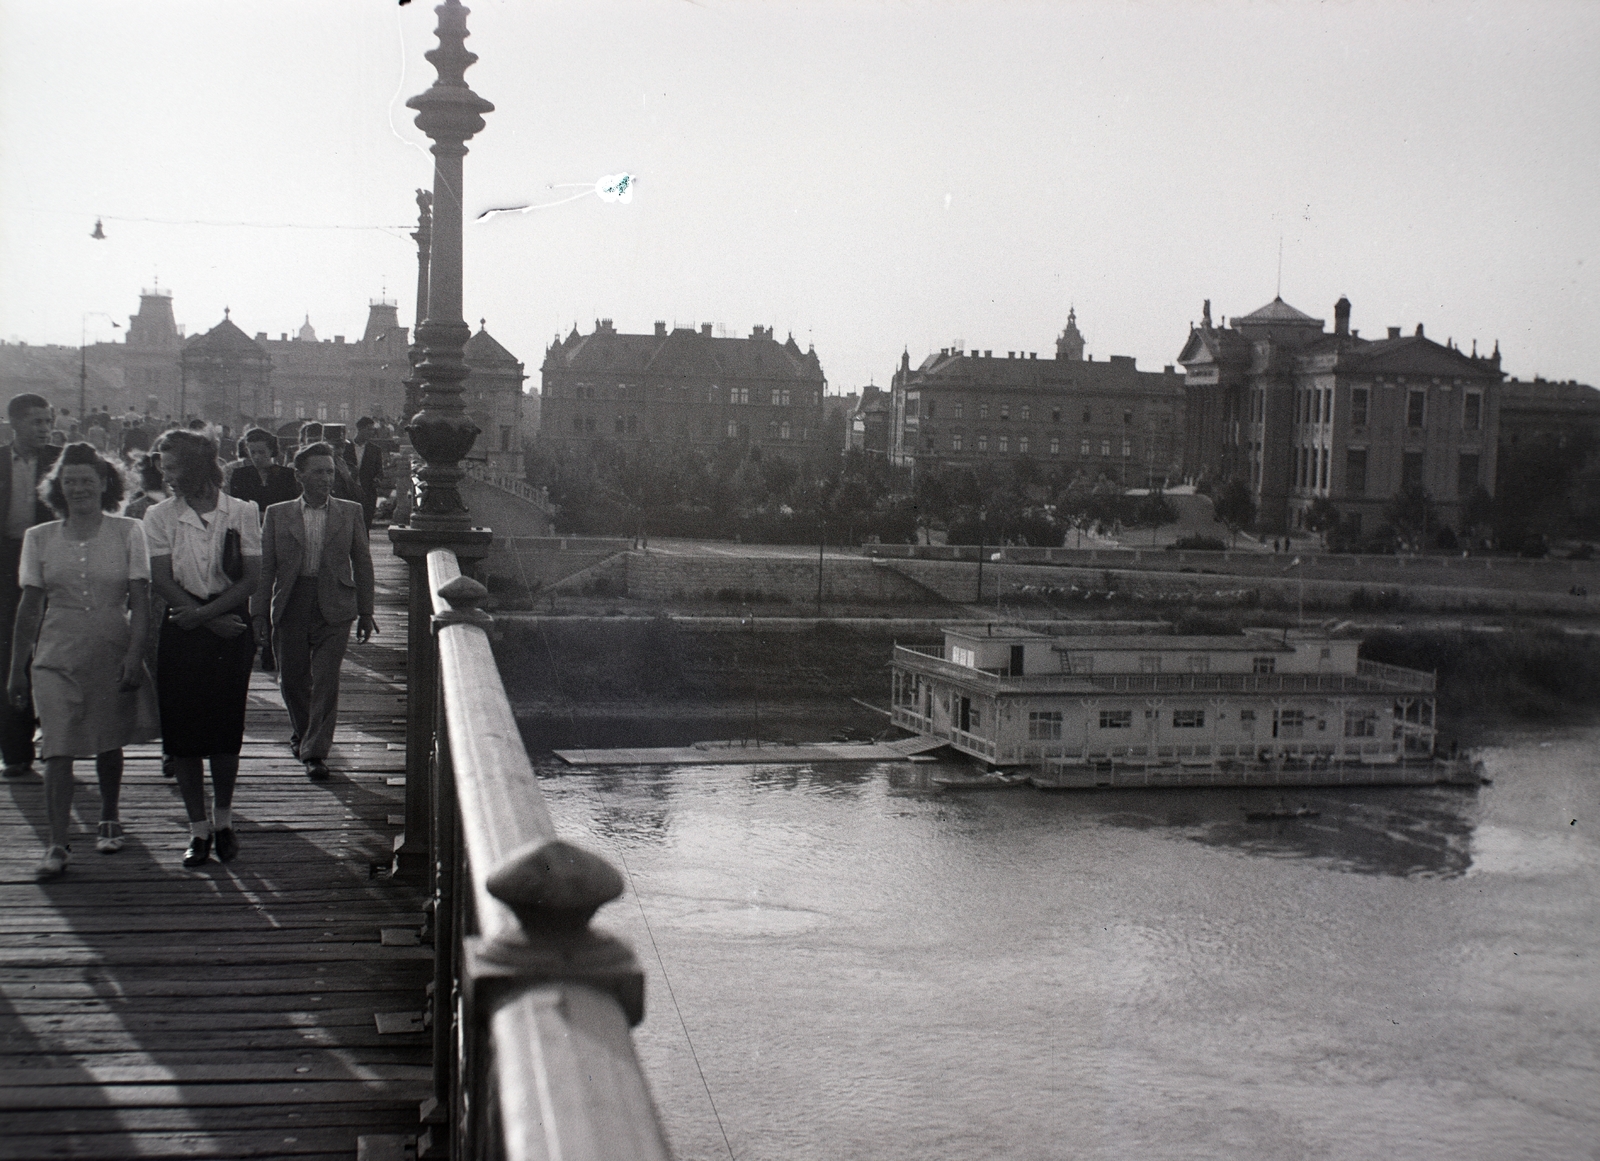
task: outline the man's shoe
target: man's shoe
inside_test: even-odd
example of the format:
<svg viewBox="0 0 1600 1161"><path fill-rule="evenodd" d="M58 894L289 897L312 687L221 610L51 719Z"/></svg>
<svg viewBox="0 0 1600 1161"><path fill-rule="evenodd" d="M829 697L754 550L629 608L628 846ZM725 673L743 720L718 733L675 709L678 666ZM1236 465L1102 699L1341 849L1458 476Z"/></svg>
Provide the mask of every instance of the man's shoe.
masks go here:
<svg viewBox="0 0 1600 1161"><path fill-rule="evenodd" d="M214 835L215 850L217 858L223 862L229 862L238 854L239 844L233 828L229 827L218 830Z"/></svg>
<svg viewBox="0 0 1600 1161"><path fill-rule="evenodd" d="M36 775L35 769L31 763L20 763L16 764L6 764L0 771L0 775L7 779L17 779L30 778Z"/></svg>
<svg viewBox="0 0 1600 1161"><path fill-rule="evenodd" d="M325 781L329 779L331 772L328 766L322 760L311 760L306 763L306 770L308 779L317 782Z"/></svg>
<svg viewBox="0 0 1600 1161"><path fill-rule="evenodd" d="M212 836L193 836L184 854L182 862L183 866L187 868L199 867L209 861L212 847Z"/></svg>

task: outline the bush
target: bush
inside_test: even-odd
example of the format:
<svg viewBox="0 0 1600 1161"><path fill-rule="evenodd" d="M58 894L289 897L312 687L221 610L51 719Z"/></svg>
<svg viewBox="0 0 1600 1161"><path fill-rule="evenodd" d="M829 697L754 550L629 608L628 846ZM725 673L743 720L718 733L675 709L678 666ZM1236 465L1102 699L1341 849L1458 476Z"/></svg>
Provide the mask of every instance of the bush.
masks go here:
<svg viewBox="0 0 1600 1161"><path fill-rule="evenodd" d="M1184 537L1166 546L1166 550L1215 551L1227 551L1227 544L1219 538L1196 534Z"/></svg>

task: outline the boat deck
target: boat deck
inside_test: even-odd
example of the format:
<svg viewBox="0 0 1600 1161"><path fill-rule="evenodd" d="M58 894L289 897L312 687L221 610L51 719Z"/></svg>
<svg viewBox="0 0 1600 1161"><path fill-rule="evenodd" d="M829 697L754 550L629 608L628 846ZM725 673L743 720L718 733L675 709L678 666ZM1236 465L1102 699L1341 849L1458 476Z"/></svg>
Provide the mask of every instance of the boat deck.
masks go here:
<svg viewBox="0 0 1600 1161"><path fill-rule="evenodd" d="M707 742L685 747L596 749L571 749L555 751L557 757L571 766L763 764L900 761L947 746L947 742L938 738L915 737L880 743L837 743L785 744L766 742Z"/></svg>

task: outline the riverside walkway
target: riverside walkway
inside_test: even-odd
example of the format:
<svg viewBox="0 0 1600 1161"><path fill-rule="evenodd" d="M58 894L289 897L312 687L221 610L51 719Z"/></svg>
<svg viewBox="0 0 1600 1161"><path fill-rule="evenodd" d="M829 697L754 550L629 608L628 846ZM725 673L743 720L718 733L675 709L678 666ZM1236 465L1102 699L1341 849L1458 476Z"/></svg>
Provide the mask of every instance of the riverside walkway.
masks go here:
<svg viewBox="0 0 1600 1161"><path fill-rule="evenodd" d="M176 786L161 776L158 745L129 747L121 811L129 839L120 853L101 856L93 847L99 806L91 762L78 762L73 861L61 879L39 884L32 873L43 849L44 807L41 781L5 782L0 794L0 1158L356 1158L360 1137L373 1135L369 1156L381 1156L379 1141L417 1132L419 1102L430 1093L430 1036L420 1024L434 951L416 943L424 908L419 887L384 877L404 808L407 645L405 567L374 537L379 636L348 649L331 781L312 784L287 749L288 720L270 674L253 674L234 818L242 849L236 861L182 869L187 823Z"/></svg>

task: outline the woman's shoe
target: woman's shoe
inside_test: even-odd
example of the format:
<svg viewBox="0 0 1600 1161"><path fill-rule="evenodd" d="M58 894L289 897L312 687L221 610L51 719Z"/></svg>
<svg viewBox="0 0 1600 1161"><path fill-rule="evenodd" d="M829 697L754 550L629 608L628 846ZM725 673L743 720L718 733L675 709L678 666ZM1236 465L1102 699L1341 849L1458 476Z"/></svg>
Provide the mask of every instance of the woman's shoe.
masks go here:
<svg viewBox="0 0 1600 1161"><path fill-rule="evenodd" d="M52 879L61 875L70 861L70 847L61 845L52 845L47 851L36 871L37 878L41 880Z"/></svg>
<svg viewBox="0 0 1600 1161"><path fill-rule="evenodd" d="M119 820L102 820L99 824L96 845L97 850L101 853L106 854L114 853L123 848L125 837Z"/></svg>

